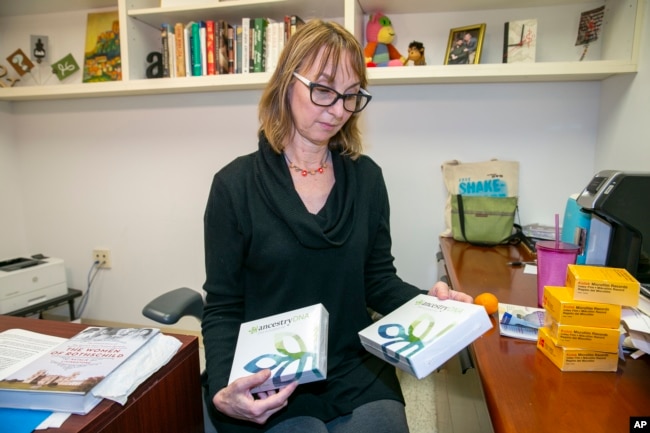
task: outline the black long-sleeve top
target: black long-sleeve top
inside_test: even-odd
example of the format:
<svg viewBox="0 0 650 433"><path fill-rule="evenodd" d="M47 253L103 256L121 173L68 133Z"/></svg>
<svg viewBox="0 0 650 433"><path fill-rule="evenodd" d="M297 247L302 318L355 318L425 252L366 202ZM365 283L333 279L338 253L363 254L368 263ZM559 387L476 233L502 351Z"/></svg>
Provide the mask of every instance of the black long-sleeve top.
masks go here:
<svg viewBox="0 0 650 433"><path fill-rule="evenodd" d="M393 367L362 349L357 332L371 324L367 306L384 315L423 291L399 279L393 263L389 225L389 201L381 170L367 155L353 160L337 151L332 151L332 166L336 181L324 207L317 215L309 213L294 188L289 170L282 155L275 154L262 134L257 152L237 158L214 176L204 217L205 232L206 298L202 329L206 354L206 381L208 402L228 381L239 329L241 323L315 304L322 303L329 313L328 371L326 380L300 385L290 398L288 406L262 426L229 418L211 408L211 417L220 433L263 431L289 417L308 415L327 421L344 414L365 403L381 399L404 400Z"/></svg>

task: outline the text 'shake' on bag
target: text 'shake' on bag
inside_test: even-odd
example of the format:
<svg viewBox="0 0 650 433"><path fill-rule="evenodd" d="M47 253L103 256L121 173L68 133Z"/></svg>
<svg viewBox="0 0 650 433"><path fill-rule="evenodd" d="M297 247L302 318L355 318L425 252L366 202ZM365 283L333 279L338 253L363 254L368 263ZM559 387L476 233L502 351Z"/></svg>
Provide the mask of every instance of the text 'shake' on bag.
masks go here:
<svg viewBox="0 0 650 433"><path fill-rule="evenodd" d="M445 161L441 167L444 184L447 190L447 195L444 214L445 224L445 229L440 236L452 236L452 197L461 193L464 197L471 196L504 197L518 197L519 173L519 162L493 159L488 161L463 163L457 160Z"/></svg>

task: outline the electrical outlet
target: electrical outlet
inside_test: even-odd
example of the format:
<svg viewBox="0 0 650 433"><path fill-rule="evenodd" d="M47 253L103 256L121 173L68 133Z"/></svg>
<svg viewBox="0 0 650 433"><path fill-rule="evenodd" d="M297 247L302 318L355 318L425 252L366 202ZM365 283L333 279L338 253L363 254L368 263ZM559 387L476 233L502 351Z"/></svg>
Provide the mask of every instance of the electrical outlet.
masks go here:
<svg viewBox="0 0 650 433"><path fill-rule="evenodd" d="M99 268L110 269L112 266L111 258L111 254L110 250L106 249L94 249L93 252L93 259L99 262Z"/></svg>

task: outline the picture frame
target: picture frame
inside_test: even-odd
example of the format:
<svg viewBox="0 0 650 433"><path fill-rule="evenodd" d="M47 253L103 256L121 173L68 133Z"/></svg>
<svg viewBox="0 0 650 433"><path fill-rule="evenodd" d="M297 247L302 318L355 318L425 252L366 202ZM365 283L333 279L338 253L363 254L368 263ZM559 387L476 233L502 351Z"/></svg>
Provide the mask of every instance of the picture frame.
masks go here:
<svg viewBox="0 0 650 433"><path fill-rule="evenodd" d="M485 23L465 26L450 29L449 37L444 62L445 65L458 64L479 64L481 55L486 26Z"/></svg>

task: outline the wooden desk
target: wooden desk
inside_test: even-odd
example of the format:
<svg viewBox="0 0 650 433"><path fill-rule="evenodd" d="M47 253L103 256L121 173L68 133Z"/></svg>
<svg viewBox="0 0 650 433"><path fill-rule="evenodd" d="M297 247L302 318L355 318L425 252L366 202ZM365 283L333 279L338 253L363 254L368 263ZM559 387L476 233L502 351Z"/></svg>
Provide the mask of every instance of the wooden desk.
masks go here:
<svg viewBox="0 0 650 433"><path fill-rule="evenodd" d="M650 356L644 356L636 361L627 357L625 362L619 361L618 372L562 372L536 348L536 343L500 336L497 319L492 317L494 328L473 343L471 349L482 384L495 433L539 433L584 432L597 433L628 432L630 416L650 416ZM522 248L511 246L488 248L478 247L441 237L440 244L450 283L454 288L474 296L487 291L494 293L502 302L529 306L537 306L536 275L523 274L523 269L506 266L507 261L527 261L534 258Z"/></svg>
<svg viewBox="0 0 650 433"><path fill-rule="evenodd" d="M183 344L172 360L138 387L129 397L125 406L105 399L86 416L72 415L55 433L98 433L151 432L198 433L203 431L203 420L200 378L200 371L197 336L175 335ZM88 325L4 316L0 316L0 332L8 329L19 328L61 337L71 337L88 326Z"/></svg>

